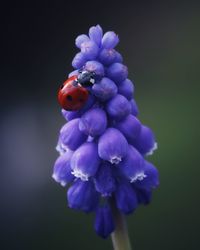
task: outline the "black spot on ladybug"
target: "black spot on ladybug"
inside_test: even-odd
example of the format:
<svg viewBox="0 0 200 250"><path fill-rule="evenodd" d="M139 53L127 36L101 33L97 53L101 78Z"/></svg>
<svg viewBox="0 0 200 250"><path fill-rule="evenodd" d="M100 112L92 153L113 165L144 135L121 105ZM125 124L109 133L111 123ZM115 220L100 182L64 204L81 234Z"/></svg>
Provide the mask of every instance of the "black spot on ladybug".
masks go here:
<svg viewBox="0 0 200 250"><path fill-rule="evenodd" d="M73 99L71 95L67 95L66 99L67 97L67 100L72 101Z"/></svg>

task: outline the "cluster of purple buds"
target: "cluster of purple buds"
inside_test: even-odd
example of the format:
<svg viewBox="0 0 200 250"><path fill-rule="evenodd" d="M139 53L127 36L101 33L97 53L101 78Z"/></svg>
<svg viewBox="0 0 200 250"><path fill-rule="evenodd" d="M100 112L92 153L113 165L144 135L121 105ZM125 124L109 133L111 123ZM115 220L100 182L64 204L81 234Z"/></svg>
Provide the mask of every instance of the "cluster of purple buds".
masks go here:
<svg viewBox="0 0 200 250"><path fill-rule="evenodd" d="M67 185L68 189L67 193L68 207L86 212L95 212L95 216L94 227L97 234L104 238L108 237L115 229L111 206L111 201L124 214L130 214L141 204L147 204L150 202L153 188L157 187L159 183L158 171L151 163L146 160L146 156L152 154L157 146L152 130L148 127L142 124L137 117L138 113L138 108L133 98L134 92L134 83L128 78L128 69L123 63L122 55L113 48L119 43L119 38L114 32L110 31L103 34L101 26L97 25L89 28L89 35L82 34L76 38L76 46L81 50L75 56L71 64L75 70L69 74L69 77L78 74L80 70L90 72L95 75L93 83L87 87L90 94L87 102L84 107L77 111L70 111L62 110L62 113L68 122L61 128L58 142L57 149L60 154L54 165L53 178L63 186Z"/></svg>

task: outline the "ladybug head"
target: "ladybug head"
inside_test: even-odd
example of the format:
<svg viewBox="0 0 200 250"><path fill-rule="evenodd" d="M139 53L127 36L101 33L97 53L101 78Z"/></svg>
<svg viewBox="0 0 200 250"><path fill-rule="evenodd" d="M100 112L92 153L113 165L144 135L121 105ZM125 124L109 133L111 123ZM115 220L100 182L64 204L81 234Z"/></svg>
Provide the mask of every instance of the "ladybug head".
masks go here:
<svg viewBox="0 0 200 250"><path fill-rule="evenodd" d="M95 72L91 72L86 70L79 70L79 73L77 77L77 81L83 86L85 87L89 86L88 87L94 84L95 82L95 76L96 76Z"/></svg>

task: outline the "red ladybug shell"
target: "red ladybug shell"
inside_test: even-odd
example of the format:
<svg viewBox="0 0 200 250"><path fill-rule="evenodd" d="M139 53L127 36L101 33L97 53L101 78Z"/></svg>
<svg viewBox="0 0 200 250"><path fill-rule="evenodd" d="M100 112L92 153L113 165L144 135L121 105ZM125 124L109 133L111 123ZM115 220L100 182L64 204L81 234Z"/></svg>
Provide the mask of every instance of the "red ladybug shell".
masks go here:
<svg viewBox="0 0 200 250"><path fill-rule="evenodd" d="M86 102L88 98L89 93L88 93L87 89L83 88L80 84L78 84L74 86L74 82L77 78L77 76L76 75L69 78L64 82L62 86L59 90L58 95L58 101L62 108L68 111L73 111L78 110L83 107Z"/></svg>

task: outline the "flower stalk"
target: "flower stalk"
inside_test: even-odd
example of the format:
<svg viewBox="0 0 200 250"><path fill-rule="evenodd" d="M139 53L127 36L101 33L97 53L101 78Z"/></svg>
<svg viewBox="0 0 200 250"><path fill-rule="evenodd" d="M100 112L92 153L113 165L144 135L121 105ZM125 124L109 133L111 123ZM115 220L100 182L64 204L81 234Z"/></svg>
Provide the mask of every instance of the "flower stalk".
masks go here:
<svg viewBox="0 0 200 250"><path fill-rule="evenodd" d="M115 225L115 230L111 235L111 236L113 247L114 250L132 250L131 245L128 233L127 225L126 223L125 216L116 208L115 203L116 202L112 202L112 211L114 219Z"/></svg>

